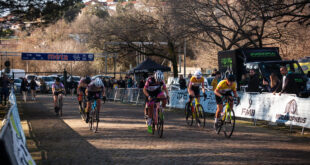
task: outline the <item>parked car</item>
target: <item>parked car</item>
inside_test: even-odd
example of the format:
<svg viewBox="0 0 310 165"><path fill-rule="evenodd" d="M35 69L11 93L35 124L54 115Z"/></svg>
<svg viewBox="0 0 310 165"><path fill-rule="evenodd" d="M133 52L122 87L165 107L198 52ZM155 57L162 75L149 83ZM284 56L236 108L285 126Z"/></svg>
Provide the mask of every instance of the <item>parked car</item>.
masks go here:
<svg viewBox="0 0 310 165"><path fill-rule="evenodd" d="M48 76L38 76L36 80L37 83L39 87L40 90L41 86L41 79L44 80L44 81L46 85L46 92L48 92L52 90L52 86L54 82L54 79L52 77Z"/></svg>
<svg viewBox="0 0 310 165"><path fill-rule="evenodd" d="M111 76L103 75L96 75L90 78L93 80L96 79L98 77L102 79L107 79L111 78Z"/></svg>

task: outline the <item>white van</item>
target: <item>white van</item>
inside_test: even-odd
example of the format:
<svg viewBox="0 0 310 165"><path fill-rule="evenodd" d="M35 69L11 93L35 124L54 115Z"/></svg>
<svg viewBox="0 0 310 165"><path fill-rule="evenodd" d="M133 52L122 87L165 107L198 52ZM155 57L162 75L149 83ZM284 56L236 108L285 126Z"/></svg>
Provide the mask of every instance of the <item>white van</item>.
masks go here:
<svg viewBox="0 0 310 165"><path fill-rule="evenodd" d="M2 74L6 74L7 75L11 78L13 78L13 74L14 72L14 76L15 80L17 78L25 77L26 73L25 75L25 70L21 69L10 69L10 72L9 73L5 73L5 72L4 68L2 71L1 69L1 77L2 75Z"/></svg>

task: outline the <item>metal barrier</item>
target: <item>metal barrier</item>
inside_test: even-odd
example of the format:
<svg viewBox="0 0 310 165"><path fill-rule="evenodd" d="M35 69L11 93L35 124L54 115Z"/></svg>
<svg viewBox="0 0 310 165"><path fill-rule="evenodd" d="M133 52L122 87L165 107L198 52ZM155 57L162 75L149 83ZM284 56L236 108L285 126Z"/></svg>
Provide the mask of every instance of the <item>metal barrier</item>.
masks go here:
<svg viewBox="0 0 310 165"><path fill-rule="evenodd" d="M35 165L35 163L30 155L26 146L26 140L20 121L20 119L17 106L16 99L13 88L12 87L11 92L11 93L9 97L10 105L11 105L6 117L4 121L3 122L3 126L0 131L0 157L1 163L6 164L11 164L15 165L24 164L30 164Z"/></svg>
<svg viewBox="0 0 310 165"><path fill-rule="evenodd" d="M114 89L107 89L106 91L107 95L107 99L111 101L119 101L123 103L129 103L140 104L144 104L145 100L145 97L143 93L143 89L139 88L118 88Z"/></svg>

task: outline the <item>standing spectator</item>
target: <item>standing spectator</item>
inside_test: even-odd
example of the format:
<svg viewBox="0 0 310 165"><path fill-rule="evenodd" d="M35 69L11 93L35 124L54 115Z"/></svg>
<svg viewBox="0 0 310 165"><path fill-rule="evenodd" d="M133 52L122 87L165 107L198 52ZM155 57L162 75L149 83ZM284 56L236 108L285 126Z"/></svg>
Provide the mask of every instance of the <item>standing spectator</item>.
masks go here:
<svg viewBox="0 0 310 165"><path fill-rule="evenodd" d="M132 88L133 86L133 81L130 75L129 78L127 80L127 86L128 88Z"/></svg>
<svg viewBox="0 0 310 165"><path fill-rule="evenodd" d="M251 69L250 71L248 85L247 92L259 92L259 86L260 82L259 78L254 69Z"/></svg>
<svg viewBox="0 0 310 165"><path fill-rule="evenodd" d="M68 87L71 94L73 100L74 91L75 87L75 82L74 82L72 77L69 78Z"/></svg>
<svg viewBox="0 0 310 165"><path fill-rule="evenodd" d="M139 88L144 88L145 83L144 79L141 79L139 83L139 87L138 85Z"/></svg>
<svg viewBox="0 0 310 165"><path fill-rule="evenodd" d="M45 81L42 79L44 78L40 78L40 92L43 93L41 94L46 93L46 87L47 89Z"/></svg>
<svg viewBox="0 0 310 165"><path fill-rule="evenodd" d="M191 72L189 75L188 73L188 79L190 80L192 76Z"/></svg>
<svg viewBox="0 0 310 165"><path fill-rule="evenodd" d="M4 74L1 82L2 89L1 91L1 95L2 105L6 105L6 103L9 93L9 88L10 82L9 78L5 75Z"/></svg>
<svg viewBox="0 0 310 165"><path fill-rule="evenodd" d="M221 74L218 70L214 75L215 75L214 79L212 80L211 85L213 88L213 92L215 90L219 82L220 82Z"/></svg>
<svg viewBox="0 0 310 165"><path fill-rule="evenodd" d="M21 90L23 97L24 102L28 101L27 100L28 85L28 82L26 78L23 78L21 84Z"/></svg>
<svg viewBox="0 0 310 165"><path fill-rule="evenodd" d="M32 78L30 83L30 87L31 91L32 100L36 100L36 89L38 86L34 79L35 78Z"/></svg>
<svg viewBox="0 0 310 165"><path fill-rule="evenodd" d="M214 69L211 75L211 76L215 77L217 72L218 72L217 69Z"/></svg>
<svg viewBox="0 0 310 165"><path fill-rule="evenodd" d="M182 90L187 88L186 83L186 81L183 77L183 75L180 75L179 79L180 89L182 89Z"/></svg>
<svg viewBox="0 0 310 165"><path fill-rule="evenodd" d="M118 82L119 89L120 88L126 88L126 83L121 76L120 79Z"/></svg>
<svg viewBox="0 0 310 165"><path fill-rule="evenodd" d="M272 74L271 72L270 79L270 86L269 84L270 88L270 92L274 92L280 83L280 81L277 75L273 72Z"/></svg>
<svg viewBox="0 0 310 165"><path fill-rule="evenodd" d="M114 90L115 89L118 88L118 83L116 79L115 78L114 76L112 79L113 85Z"/></svg>
<svg viewBox="0 0 310 165"><path fill-rule="evenodd" d="M274 94L279 91L279 95L283 94L281 93L297 94L296 82L295 84L295 82L292 74L288 74L288 71L286 67L285 66L281 66L280 68L280 72L282 76L282 79L276 89L273 93Z"/></svg>

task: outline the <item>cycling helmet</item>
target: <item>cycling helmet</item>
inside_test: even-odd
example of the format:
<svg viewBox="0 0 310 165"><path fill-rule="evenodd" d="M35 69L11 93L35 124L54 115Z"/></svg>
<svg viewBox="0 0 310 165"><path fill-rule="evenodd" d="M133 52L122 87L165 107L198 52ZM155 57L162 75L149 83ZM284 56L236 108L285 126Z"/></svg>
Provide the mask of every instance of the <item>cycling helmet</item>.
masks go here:
<svg viewBox="0 0 310 165"><path fill-rule="evenodd" d="M98 76L94 81L94 85L97 87L101 87L104 86L103 82L102 81Z"/></svg>
<svg viewBox="0 0 310 165"><path fill-rule="evenodd" d="M234 75L231 74L227 76L227 80L231 82L234 82L236 80Z"/></svg>
<svg viewBox="0 0 310 165"><path fill-rule="evenodd" d="M60 78L58 77L56 77L55 81L58 82L60 82Z"/></svg>
<svg viewBox="0 0 310 165"><path fill-rule="evenodd" d="M194 74L194 78L195 76L198 80L199 79L202 77L202 74L200 70L196 70Z"/></svg>
<svg viewBox="0 0 310 165"><path fill-rule="evenodd" d="M158 71L155 72L154 76L155 80L159 82L159 81L163 81L164 77L163 73L162 72L158 70Z"/></svg>
<svg viewBox="0 0 310 165"><path fill-rule="evenodd" d="M86 76L85 79L86 84L89 84L91 82L91 78L88 76Z"/></svg>

